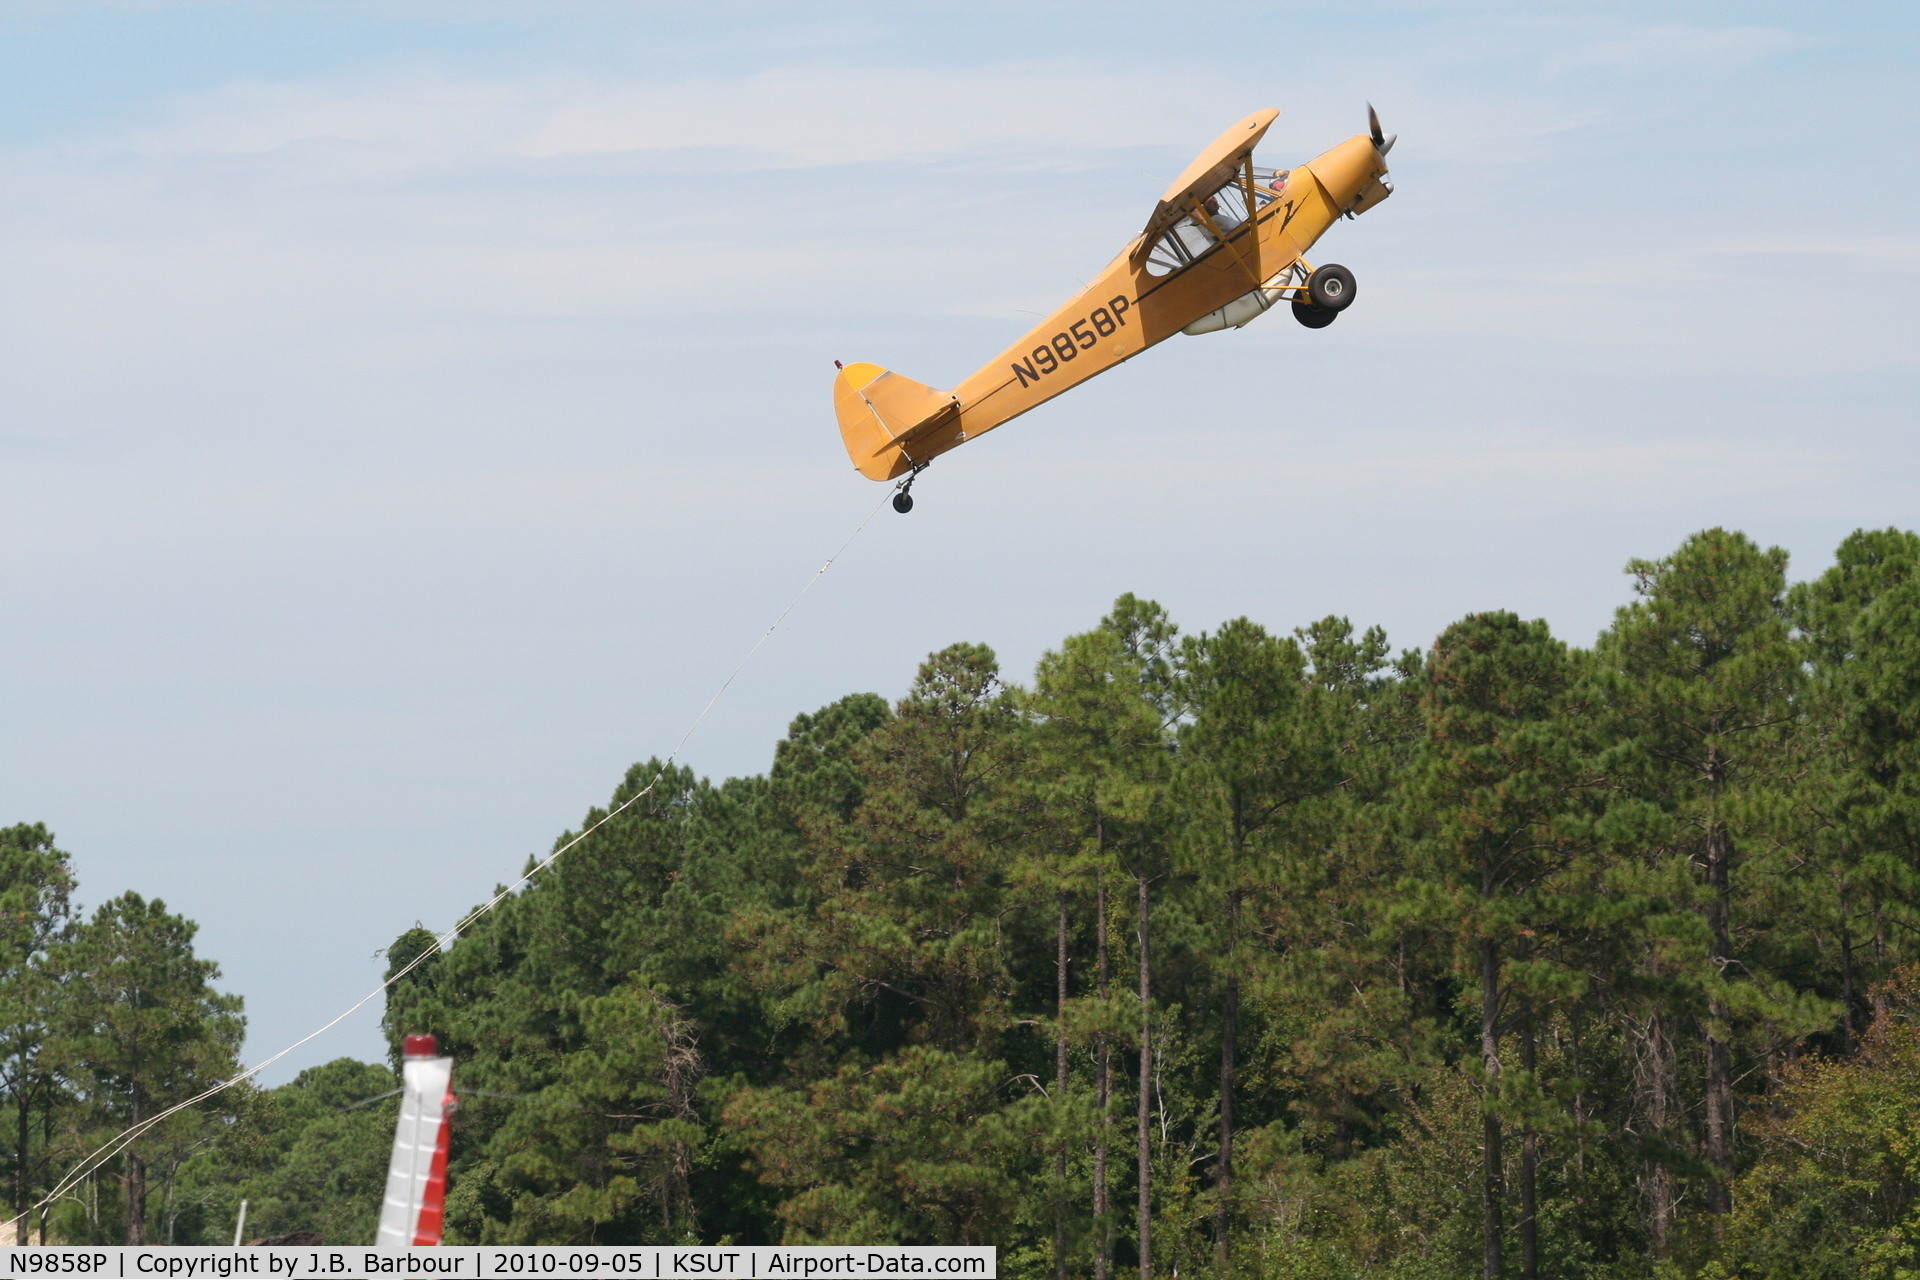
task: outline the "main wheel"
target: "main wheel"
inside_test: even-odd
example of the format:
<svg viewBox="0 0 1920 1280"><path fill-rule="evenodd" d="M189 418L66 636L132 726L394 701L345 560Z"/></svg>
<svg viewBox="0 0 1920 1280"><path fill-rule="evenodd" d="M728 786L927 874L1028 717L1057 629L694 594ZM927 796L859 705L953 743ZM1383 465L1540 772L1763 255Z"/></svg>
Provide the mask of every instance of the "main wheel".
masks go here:
<svg viewBox="0 0 1920 1280"><path fill-rule="evenodd" d="M895 494L892 500L893 509L897 512L903 514L910 512L913 506L913 500L909 492L902 491Z"/></svg>
<svg viewBox="0 0 1920 1280"><path fill-rule="evenodd" d="M1337 312L1344 309L1353 302L1356 291L1356 283L1353 274L1345 267L1335 264L1326 264L1314 271L1308 282L1309 293L1315 305L1328 311Z"/></svg>
<svg viewBox="0 0 1920 1280"><path fill-rule="evenodd" d="M1292 311L1295 318L1300 324L1311 329L1320 329L1332 324L1339 314L1338 310L1329 310L1296 299L1292 304Z"/></svg>

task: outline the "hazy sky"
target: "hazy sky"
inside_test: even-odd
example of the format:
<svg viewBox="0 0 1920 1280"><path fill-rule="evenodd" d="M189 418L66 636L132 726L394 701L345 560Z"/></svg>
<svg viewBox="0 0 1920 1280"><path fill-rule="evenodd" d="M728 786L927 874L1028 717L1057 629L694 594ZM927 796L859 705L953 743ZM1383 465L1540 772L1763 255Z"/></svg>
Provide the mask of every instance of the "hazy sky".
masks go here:
<svg viewBox="0 0 1920 1280"><path fill-rule="evenodd" d="M1920 17L1911 5L1005 4L81 3L0 5L0 822L46 821L73 854L87 905L132 887L201 922L200 946L247 1001L253 1062L309 1030L378 982L380 949L416 921L441 929L607 794L629 762L665 752L776 611L885 492L850 470L829 407L833 359L869 359L948 387L1051 309L1138 230L1166 182L1222 127L1262 106L1281 110L1260 159L1284 167L1362 129L1369 98L1395 132L1393 200L1330 233L1314 256L1354 270L1359 300L1332 329L1310 333L1279 311L1241 332L1177 339L939 462L906 519L884 511L741 678L687 750L713 777L763 770L790 717L857 689L898 695L927 651L961 639L991 643L1013 678L1127 590L1161 599L1190 631L1243 614L1281 632L1335 612L1417 647L1467 611L1508 607L1587 644L1629 594L1621 566L1717 523L1788 548L1808 577L1855 526L1918 525ZM271 1072L382 1050L371 1011Z"/></svg>

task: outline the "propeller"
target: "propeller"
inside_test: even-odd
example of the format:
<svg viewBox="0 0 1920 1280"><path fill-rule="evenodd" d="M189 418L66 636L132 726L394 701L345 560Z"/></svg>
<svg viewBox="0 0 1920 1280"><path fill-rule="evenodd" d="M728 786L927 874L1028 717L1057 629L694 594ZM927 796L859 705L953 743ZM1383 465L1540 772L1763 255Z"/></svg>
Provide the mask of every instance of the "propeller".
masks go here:
<svg viewBox="0 0 1920 1280"><path fill-rule="evenodd" d="M1397 139L1397 134L1383 134L1377 113L1371 103L1368 103L1368 115L1370 135L1376 150L1384 157L1391 149Z"/></svg>

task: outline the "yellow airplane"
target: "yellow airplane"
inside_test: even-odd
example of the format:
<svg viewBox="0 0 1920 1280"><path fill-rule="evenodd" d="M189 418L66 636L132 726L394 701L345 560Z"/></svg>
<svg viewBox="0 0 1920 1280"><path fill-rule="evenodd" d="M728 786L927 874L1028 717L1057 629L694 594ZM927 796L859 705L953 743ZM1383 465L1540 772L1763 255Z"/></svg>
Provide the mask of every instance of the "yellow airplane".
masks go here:
<svg viewBox="0 0 1920 1280"><path fill-rule="evenodd" d="M1288 171L1255 168L1251 154L1279 113L1272 109L1257 112L1231 127L1202 152L1163 195L1142 232L1083 291L952 391L940 391L871 363L837 364L833 398L843 439L856 470L879 482L906 476L892 500L898 512L912 509L911 484L931 461L1179 332L1199 334L1240 327L1286 299L1300 323L1316 330L1329 324L1355 299L1355 277L1341 265L1310 266L1302 256L1339 217L1363 213L1392 194L1384 158L1394 142L1369 106L1369 130Z"/></svg>

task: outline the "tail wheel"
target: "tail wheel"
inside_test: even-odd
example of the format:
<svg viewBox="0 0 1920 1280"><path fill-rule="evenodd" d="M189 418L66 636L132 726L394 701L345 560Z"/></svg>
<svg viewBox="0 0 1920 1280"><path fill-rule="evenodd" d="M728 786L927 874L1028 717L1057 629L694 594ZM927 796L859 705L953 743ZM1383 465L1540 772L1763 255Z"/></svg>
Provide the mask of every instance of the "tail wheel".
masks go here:
<svg viewBox="0 0 1920 1280"><path fill-rule="evenodd" d="M1311 329L1322 329L1333 323L1340 312L1312 305L1300 300L1296 300L1291 304L1294 317L1300 324Z"/></svg>
<svg viewBox="0 0 1920 1280"><path fill-rule="evenodd" d="M892 500L893 509L897 512L903 514L910 512L914 504L910 493L903 491L895 494Z"/></svg>
<svg viewBox="0 0 1920 1280"><path fill-rule="evenodd" d="M1335 264L1326 264L1315 270L1308 281L1308 291L1316 307L1332 312L1337 312L1351 305L1357 291L1354 275L1345 267Z"/></svg>

